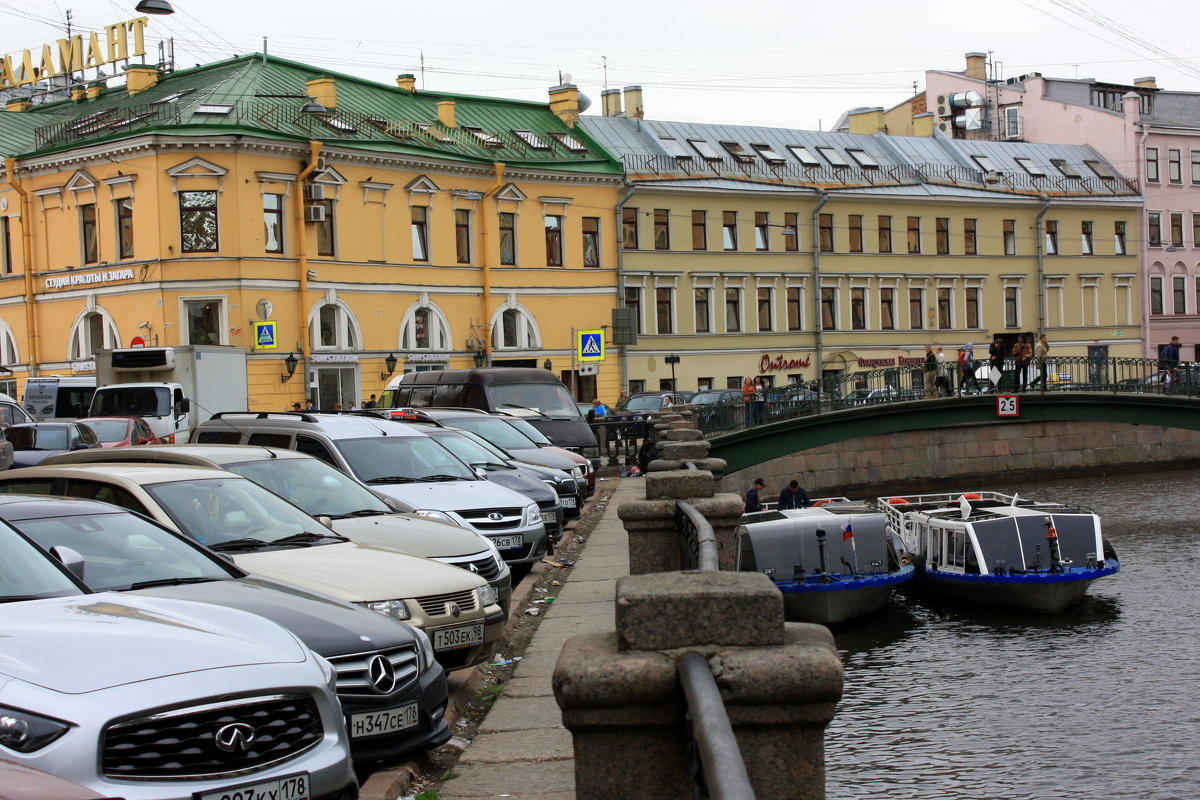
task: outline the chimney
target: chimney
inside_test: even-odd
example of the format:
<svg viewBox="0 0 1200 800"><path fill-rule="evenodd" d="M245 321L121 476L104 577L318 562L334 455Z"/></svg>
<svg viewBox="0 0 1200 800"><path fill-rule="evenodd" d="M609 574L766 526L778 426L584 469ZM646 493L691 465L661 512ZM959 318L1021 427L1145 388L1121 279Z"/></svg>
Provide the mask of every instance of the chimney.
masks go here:
<svg viewBox="0 0 1200 800"><path fill-rule="evenodd" d="M456 128L456 105L454 100L441 100L437 102L438 114L438 120L440 124L447 128Z"/></svg>
<svg viewBox="0 0 1200 800"><path fill-rule="evenodd" d="M608 117L616 117L622 115L621 91L615 88L602 91L601 95L602 109L603 116Z"/></svg>
<svg viewBox="0 0 1200 800"><path fill-rule="evenodd" d="M307 81L305 85L308 95L321 105L327 109L336 109L336 91L335 80L330 77L323 77Z"/></svg>
<svg viewBox="0 0 1200 800"><path fill-rule="evenodd" d="M625 116L641 120L644 116L644 111L642 95L642 88L639 86L629 86L624 88L624 94Z"/></svg>
<svg viewBox="0 0 1200 800"><path fill-rule="evenodd" d="M933 112L924 112L913 116L912 121L913 126L912 135L916 137L932 137L935 126L936 119Z"/></svg>
<svg viewBox="0 0 1200 800"><path fill-rule="evenodd" d="M158 83L160 75L156 66L144 64L130 64L127 68L126 90L130 96L153 87Z"/></svg>
<svg viewBox="0 0 1200 800"><path fill-rule="evenodd" d="M1134 79L1134 86L1145 88L1152 88L1157 89L1156 77L1151 76Z"/></svg>
<svg viewBox="0 0 1200 800"><path fill-rule="evenodd" d="M886 131L883 109L879 107L872 108L859 108L848 112L849 132L853 134L862 134L869 135Z"/></svg>
<svg viewBox="0 0 1200 800"><path fill-rule="evenodd" d="M106 84L104 80L98 80L87 85L86 90L86 98L89 100L97 99L103 92L106 87Z"/></svg>
<svg viewBox="0 0 1200 800"><path fill-rule="evenodd" d="M70 100L77 103L83 101L86 96L86 90L84 86L79 84L71 86L70 93Z"/></svg>
<svg viewBox="0 0 1200 800"><path fill-rule="evenodd" d="M549 109L564 122L569 128L573 128L578 121L579 115L579 90L574 84L563 84L549 89Z"/></svg>
<svg viewBox="0 0 1200 800"><path fill-rule="evenodd" d="M29 97L19 97L8 100L5 105L5 112L26 112L32 109L33 104Z"/></svg>
<svg viewBox="0 0 1200 800"><path fill-rule="evenodd" d="M965 54L966 68L964 75L969 78L981 81L986 81L986 54L979 52L970 52Z"/></svg>
<svg viewBox="0 0 1200 800"><path fill-rule="evenodd" d="M397 86L404 91L415 93L416 90L415 85L416 83L414 74L399 74L396 79Z"/></svg>

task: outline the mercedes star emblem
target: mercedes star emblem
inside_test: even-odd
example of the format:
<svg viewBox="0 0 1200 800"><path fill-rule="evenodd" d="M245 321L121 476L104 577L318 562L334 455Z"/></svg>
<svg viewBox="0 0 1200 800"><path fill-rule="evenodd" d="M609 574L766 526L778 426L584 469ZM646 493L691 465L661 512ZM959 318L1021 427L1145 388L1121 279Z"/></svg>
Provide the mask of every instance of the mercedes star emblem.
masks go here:
<svg viewBox="0 0 1200 800"><path fill-rule="evenodd" d="M389 694L396 688L396 676L393 664L388 659L381 655L375 655L369 660L367 669L369 681L374 689L381 694Z"/></svg>
<svg viewBox="0 0 1200 800"><path fill-rule="evenodd" d="M244 753L249 750L256 738L255 728L245 723L232 723L223 726L217 730L214 736L215 746L221 751L227 753Z"/></svg>

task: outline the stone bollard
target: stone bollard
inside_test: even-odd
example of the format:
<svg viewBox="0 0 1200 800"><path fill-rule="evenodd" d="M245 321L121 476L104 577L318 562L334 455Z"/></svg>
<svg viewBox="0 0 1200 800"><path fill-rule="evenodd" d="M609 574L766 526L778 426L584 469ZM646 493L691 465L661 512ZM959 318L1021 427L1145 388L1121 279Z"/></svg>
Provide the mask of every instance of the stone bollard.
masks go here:
<svg viewBox="0 0 1200 800"><path fill-rule="evenodd" d="M821 626L784 622L782 596L767 577L758 573L690 572L637 575L621 579L616 587L616 632L575 636L566 642L554 671L553 690L574 743L577 800L692 800L691 728L675 662L688 651L702 652L712 669L758 800L824 800L824 729L833 716L842 688L842 668L831 633Z"/></svg>

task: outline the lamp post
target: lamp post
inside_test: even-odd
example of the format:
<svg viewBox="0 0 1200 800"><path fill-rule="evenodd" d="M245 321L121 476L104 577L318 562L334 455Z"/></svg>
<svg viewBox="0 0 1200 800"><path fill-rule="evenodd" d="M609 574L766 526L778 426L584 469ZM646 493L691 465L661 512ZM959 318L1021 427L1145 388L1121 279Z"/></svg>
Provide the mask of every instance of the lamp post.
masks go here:
<svg viewBox="0 0 1200 800"><path fill-rule="evenodd" d="M665 357L665 363L671 366L671 375L672 373L671 384L672 399L674 402L677 388L675 372L675 365L680 363L680 356L673 354Z"/></svg>

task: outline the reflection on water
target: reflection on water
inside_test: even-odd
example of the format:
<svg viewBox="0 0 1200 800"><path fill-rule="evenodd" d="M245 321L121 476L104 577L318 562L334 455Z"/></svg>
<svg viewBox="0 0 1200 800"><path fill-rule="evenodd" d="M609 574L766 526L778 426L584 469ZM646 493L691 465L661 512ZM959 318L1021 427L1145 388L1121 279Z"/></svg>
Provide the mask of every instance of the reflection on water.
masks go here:
<svg viewBox="0 0 1200 800"><path fill-rule="evenodd" d="M1200 544L1200 470L981 486L1034 499L1078 503L1095 511L1123 566L1119 574L1093 583L1088 598L1061 616L1037 617L936 606L898 595L886 612L865 623L835 633L846 669L845 694L826 736L827 796L832 799L1047 800L1054 798L1127 798L1162 800L1200 797L1200 589L1195 583Z"/></svg>

